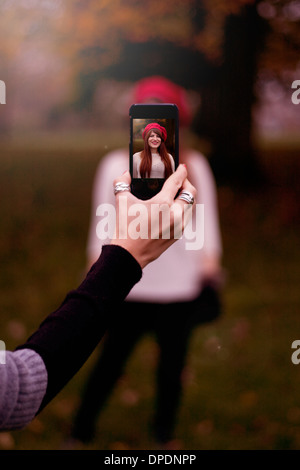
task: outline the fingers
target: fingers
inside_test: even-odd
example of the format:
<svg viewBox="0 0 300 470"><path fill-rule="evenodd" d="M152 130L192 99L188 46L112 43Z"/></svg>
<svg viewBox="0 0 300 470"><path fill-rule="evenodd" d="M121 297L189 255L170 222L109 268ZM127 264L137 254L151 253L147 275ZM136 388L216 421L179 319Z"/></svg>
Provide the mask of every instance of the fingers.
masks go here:
<svg viewBox="0 0 300 470"><path fill-rule="evenodd" d="M113 186L115 186L117 183L122 182L128 184L132 183L131 182L131 178L130 173L129 171L125 171L122 175L116 178L113 182Z"/></svg>
<svg viewBox="0 0 300 470"><path fill-rule="evenodd" d="M125 193L127 197L134 197L131 193L131 187L130 185L131 181L131 177L129 171L126 171L120 176L115 179L113 183L114 191L115 196L117 197L120 193L124 194Z"/></svg>
<svg viewBox="0 0 300 470"><path fill-rule="evenodd" d="M187 170L184 164L180 164L177 169L165 182L162 189L159 194L159 199L167 202L170 204L172 204L176 195L178 191L182 186L184 182L187 177ZM157 196L154 197L153 200L157 198Z"/></svg>
<svg viewBox="0 0 300 470"><path fill-rule="evenodd" d="M155 202L166 203L172 205L175 197L179 190L184 191L190 194L185 200L179 199L179 195L176 199L176 202L183 204L187 204L189 199L195 200L197 191L187 178L187 170L185 164L180 164L175 172L166 180L160 193L153 197L149 202ZM122 175L116 178L113 183L115 195L125 192L128 194L130 191L131 176L129 171L125 171ZM130 196L134 197L133 195Z"/></svg>
<svg viewBox="0 0 300 470"><path fill-rule="evenodd" d="M187 178L183 182L180 193L184 192L186 194L187 198L185 199L186 203L192 204L196 201L197 191L195 187L191 184ZM180 198L180 194L177 196L176 200L178 202L183 199ZM188 202L189 198L192 201Z"/></svg>
<svg viewBox="0 0 300 470"><path fill-rule="evenodd" d="M152 199L155 203L159 198L159 201L167 204L172 205L175 197L179 190L186 192L185 197L180 198L180 192L176 200L176 202L182 205L186 204L190 204L192 205L195 201L197 192L195 187L191 184L187 178L187 170L185 164L180 164L177 169L166 181L160 193L156 197Z"/></svg>
<svg viewBox="0 0 300 470"><path fill-rule="evenodd" d="M196 189L190 182L186 177L182 185L182 189L186 191L188 191L192 193L194 198L196 199L197 194L197 190Z"/></svg>

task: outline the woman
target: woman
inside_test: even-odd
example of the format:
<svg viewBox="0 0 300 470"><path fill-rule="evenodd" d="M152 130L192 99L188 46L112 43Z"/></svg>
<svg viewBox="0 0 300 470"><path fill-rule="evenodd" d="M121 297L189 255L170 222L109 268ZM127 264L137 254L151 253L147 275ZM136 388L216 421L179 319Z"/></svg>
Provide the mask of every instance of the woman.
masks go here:
<svg viewBox="0 0 300 470"><path fill-rule="evenodd" d="M173 157L167 151L165 144L167 137L167 133L165 128L157 123L150 123L145 128L142 135L145 144L143 150L134 154L133 157L133 178L166 178L174 172L175 166Z"/></svg>
<svg viewBox="0 0 300 470"><path fill-rule="evenodd" d="M153 426L155 440L161 445L173 445L177 413L180 402L182 387L181 378L185 363L190 338L195 325L214 320L221 312L219 293L222 283L221 255L222 246L217 203L217 195L214 178L207 160L204 155L184 144L183 134L188 130L192 117L190 106L184 89L162 77L148 77L137 83L132 103L146 103L157 102L174 103L179 107L180 123L180 160L185 162L193 185L197 191L197 202L205 206L204 235L204 247L196 251L186 250L184 236L155 262L147 267L140 282L133 287L122 306L122 315L117 323L110 328L97 362L89 378L72 430L72 438L82 442L89 442L95 435L97 419L115 385L125 369L126 362L140 338L149 331L154 333L159 347L159 354L157 372L157 396ZM107 154L100 163L96 173L93 194L92 214L87 249L89 267L93 263L102 241L96 235L97 218L96 211L99 204L104 202L113 204L109 183L115 176L121 167L128 164L128 149L117 149Z"/></svg>

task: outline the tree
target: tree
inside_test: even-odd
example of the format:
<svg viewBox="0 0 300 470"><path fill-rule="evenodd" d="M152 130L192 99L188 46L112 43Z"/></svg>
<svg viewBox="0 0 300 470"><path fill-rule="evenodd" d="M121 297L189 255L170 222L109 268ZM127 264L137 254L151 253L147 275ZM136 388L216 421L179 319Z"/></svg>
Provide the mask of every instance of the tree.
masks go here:
<svg viewBox="0 0 300 470"><path fill-rule="evenodd" d="M110 77L120 80L136 80L150 74L161 74L188 88L193 88L202 94L202 108L194 123L194 128L197 133L210 139L213 149L211 161L218 178L238 180L256 176L256 159L251 139L252 129L251 109L255 99L254 87L259 69L283 79L282 70L295 66L299 59L299 2L292 0L171 0L79 0L51 1L33 0L20 3L15 0L2 0L0 20L2 39L0 43L0 58L5 57L11 59L28 44L35 43L46 52L50 49L67 62L70 75L70 93L65 102L72 103L79 110L92 110L94 95L99 79Z"/></svg>
<svg viewBox="0 0 300 470"><path fill-rule="evenodd" d="M294 66L298 62L299 40L297 32L300 15L296 11L296 2L289 0L203 0L149 1L139 2L135 0L107 2L96 2L89 0L88 9L77 10L75 23L80 31L89 30L88 34L81 48L81 59L84 66L78 76L80 85L77 100L77 105L88 107L93 102L93 92L100 77L111 77L120 80L137 80L150 74L161 74L188 88L196 89L202 96L202 106L194 124L195 132L211 140L212 146L211 163L218 180L248 182L256 181L259 176L259 167L252 141L252 108L256 98L254 88L259 69L264 67L279 77L284 68ZM95 13L91 20L91 12Z"/></svg>
<svg viewBox="0 0 300 470"><path fill-rule="evenodd" d="M195 128L198 133L208 137L212 143L211 164L218 181L232 181L244 184L248 182L253 183L260 177L259 166L252 140L252 108L255 101L255 95L254 86L256 81L260 56L268 31L268 24L259 16L255 3L244 7L238 15L228 15L224 27L223 59L221 64L215 67L211 81L202 88L202 110L195 124Z"/></svg>

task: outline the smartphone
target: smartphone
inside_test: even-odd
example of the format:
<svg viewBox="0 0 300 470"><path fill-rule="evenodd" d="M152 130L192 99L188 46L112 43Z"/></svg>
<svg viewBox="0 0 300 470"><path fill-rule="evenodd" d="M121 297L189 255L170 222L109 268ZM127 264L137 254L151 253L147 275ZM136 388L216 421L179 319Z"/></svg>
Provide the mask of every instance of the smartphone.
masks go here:
<svg viewBox="0 0 300 470"><path fill-rule="evenodd" d="M140 199L144 200L149 199L160 191L166 179L171 173L175 171L179 163L179 115L178 108L175 104L169 103L156 103L154 104L133 104L129 109L130 123L129 164L131 176L131 192Z"/></svg>

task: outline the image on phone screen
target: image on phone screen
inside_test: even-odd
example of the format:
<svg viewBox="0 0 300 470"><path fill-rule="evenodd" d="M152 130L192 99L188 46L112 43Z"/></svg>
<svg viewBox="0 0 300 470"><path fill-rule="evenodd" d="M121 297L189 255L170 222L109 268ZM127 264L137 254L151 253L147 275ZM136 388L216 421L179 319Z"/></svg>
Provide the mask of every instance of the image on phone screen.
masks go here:
<svg viewBox="0 0 300 470"><path fill-rule="evenodd" d="M130 157L130 167L132 179L132 190L135 195L142 199L147 199L155 195L162 187L165 181L176 169L178 165L178 136L177 109L172 106L162 105L153 106L150 110L145 105L141 108L135 109L131 116L131 134ZM143 111L147 114L151 114L151 117L142 117ZM155 118L155 112L158 114Z"/></svg>

